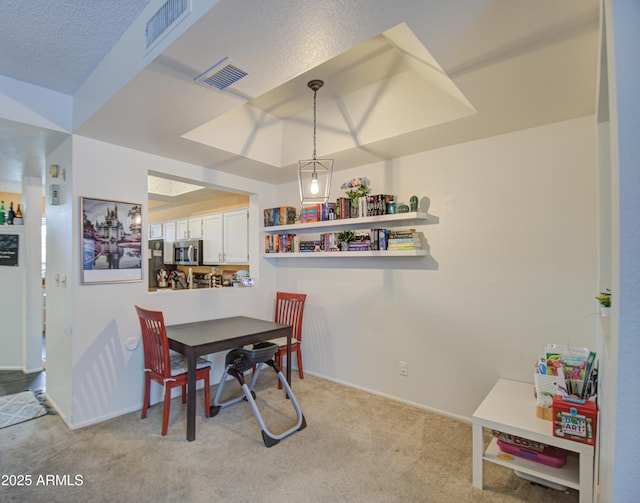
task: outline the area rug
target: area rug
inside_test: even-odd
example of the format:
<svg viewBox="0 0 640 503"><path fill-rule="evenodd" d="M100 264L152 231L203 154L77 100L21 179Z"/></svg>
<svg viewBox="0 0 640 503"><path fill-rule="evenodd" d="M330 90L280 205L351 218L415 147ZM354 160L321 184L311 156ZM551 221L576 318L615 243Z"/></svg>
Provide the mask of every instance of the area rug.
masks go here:
<svg viewBox="0 0 640 503"><path fill-rule="evenodd" d="M0 397L0 428L4 428L16 424L47 414L47 409L41 403L31 390Z"/></svg>

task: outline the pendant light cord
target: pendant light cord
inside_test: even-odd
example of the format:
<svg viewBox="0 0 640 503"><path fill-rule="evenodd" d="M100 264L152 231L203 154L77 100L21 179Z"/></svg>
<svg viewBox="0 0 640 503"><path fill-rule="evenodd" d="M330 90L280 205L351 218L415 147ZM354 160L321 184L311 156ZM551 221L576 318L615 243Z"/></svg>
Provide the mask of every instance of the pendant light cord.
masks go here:
<svg viewBox="0 0 640 503"><path fill-rule="evenodd" d="M314 99L313 106L314 110L313 127L313 159L315 162L316 158L316 100L317 90L314 89ZM315 169L315 164L314 166L314 171Z"/></svg>

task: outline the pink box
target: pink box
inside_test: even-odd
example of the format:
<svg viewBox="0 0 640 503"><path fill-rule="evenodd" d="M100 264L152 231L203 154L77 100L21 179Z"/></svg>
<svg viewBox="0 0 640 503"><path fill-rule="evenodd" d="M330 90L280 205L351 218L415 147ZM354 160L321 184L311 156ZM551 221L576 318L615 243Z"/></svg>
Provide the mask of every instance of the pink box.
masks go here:
<svg viewBox="0 0 640 503"><path fill-rule="evenodd" d="M521 446L508 443L501 440L497 440L497 444L502 452L527 459L536 462L557 468L563 467L566 462L567 454L565 450L551 446L546 446L542 452L538 452L521 447Z"/></svg>

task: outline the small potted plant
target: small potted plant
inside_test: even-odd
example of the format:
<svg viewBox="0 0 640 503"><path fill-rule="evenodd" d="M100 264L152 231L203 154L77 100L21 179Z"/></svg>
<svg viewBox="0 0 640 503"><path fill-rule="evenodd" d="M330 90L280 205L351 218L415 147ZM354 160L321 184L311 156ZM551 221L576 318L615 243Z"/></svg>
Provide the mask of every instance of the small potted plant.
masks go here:
<svg viewBox="0 0 640 503"><path fill-rule="evenodd" d="M341 251L348 251L348 244L355 240L355 232L349 229L345 229L338 232L337 236L337 240L340 245Z"/></svg>
<svg viewBox="0 0 640 503"><path fill-rule="evenodd" d="M599 301L600 307L600 312L602 316L610 316L611 300L611 289L606 289L595 297Z"/></svg>

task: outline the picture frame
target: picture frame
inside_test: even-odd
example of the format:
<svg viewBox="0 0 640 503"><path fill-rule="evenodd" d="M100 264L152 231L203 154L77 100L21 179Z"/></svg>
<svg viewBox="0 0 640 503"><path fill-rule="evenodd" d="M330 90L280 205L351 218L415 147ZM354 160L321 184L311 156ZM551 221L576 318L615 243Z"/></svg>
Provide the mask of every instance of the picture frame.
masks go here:
<svg viewBox="0 0 640 503"><path fill-rule="evenodd" d="M142 204L111 200L81 197L81 230L82 284L97 284L123 282L143 282L142 212Z"/></svg>
<svg viewBox="0 0 640 503"><path fill-rule="evenodd" d="M17 267L19 264L19 234L0 234L0 266L12 266Z"/></svg>

